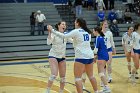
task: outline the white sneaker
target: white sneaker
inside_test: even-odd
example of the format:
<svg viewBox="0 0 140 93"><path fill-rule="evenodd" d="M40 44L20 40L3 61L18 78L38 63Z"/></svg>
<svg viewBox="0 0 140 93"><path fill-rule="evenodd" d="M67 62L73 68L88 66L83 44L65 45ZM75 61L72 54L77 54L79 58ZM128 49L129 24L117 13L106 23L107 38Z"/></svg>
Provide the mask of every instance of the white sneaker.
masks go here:
<svg viewBox="0 0 140 93"><path fill-rule="evenodd" d="M100 87L104 87L104 85L102 81L100 83Z"/></svg>
<svg viewBox="0 0 140 93"><path fill-rule="evenodd" d="M136 84L135 75L133 73L131 76L131 82L134 86Z"/></svg>
<svg viewBox="0 0 140 93"><path fill-rule="evenodd" d="M129 78L131 78L131 71L128 75Z"/></svg>
<svg viewBox="0 0 140 93"><path fill-rule="evenodd" d="M50 93L50 89L48 89L47 88L46 93Z"/></svg>
<svg viewBox="0 0 140 93"><path fill-rule="evenodd" d="M111 83L112 81L112 77L110 75L108 78L108 83Z"/></svg>
<svg viewBox="0 0 140 93"><path fill-rule="evenodd" d="M103 93L111 93L111 91L109 87L104 87L103 89Z"/></svg>
<svg viewBox="0 0 140 93"><path fill-rule="evenodd" d="M83 84L83 89L86 89L84 85Z"/></svg>

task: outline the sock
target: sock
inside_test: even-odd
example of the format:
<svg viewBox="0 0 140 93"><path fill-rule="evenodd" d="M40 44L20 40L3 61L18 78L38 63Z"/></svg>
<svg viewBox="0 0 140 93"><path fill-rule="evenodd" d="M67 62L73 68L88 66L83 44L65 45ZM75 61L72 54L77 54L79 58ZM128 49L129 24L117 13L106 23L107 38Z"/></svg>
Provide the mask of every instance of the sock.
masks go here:
<svg viewBox="0 0 140 93"><path fill-rule="evenodd" d="M63 90L61 89L60 88L59 93L63 93Z"/></svg>

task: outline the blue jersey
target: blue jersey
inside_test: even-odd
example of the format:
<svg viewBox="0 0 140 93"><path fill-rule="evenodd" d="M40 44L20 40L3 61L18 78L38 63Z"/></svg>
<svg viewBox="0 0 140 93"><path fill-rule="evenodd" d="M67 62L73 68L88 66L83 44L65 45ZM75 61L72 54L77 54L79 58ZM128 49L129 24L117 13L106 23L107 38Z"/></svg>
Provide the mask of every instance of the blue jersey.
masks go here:
<svg viewBox="0 0 140 93"><path fill-rule="evenodd" d="M95 47L98 51L97 52L98 60L103 60L108 61L109 59L108 51L107 48L105 40L105 38L101 36L97 36L95 40Z"/></svg>

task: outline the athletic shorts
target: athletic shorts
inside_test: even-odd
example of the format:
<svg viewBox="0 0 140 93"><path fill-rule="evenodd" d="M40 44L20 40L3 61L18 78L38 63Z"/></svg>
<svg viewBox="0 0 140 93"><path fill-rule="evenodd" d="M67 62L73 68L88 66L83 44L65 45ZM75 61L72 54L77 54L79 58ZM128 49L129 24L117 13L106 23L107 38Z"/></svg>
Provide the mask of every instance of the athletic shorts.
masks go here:
<svg viewBox="0 0 140 93"><path fill-rule="evenodd" d="M112 52L112 50L113 52L112 47L111 47L107 49L109 51L107 52Z"/></svg>
<svg viewBox="0 0 140 93"><path fill-rule="evenodd" d="M47 57L50 58L55 58L58 62L58 63L65 60L65 58L58 58L51 56Z"/></svg>
<svg viewBox="0 0 140 93"><path fill-rule="evenodd" d="M109 56L107 55L103 55L105 56L98 56L98 60L103 60L108 61L109 60Z"/></svg>
<svg viewBox="0 0 140 93"><path fill-rule="evenodd" d="M93 58L89 59L81 59L77 58L76 57L75 62L79 62L83 64L90 64L95 60Z"/></svg>
<svg viewBox="0 0 140 93"><path fill-rule="evenodd" d="M140 49L133 49L134 53L140 54Z"/></svg>

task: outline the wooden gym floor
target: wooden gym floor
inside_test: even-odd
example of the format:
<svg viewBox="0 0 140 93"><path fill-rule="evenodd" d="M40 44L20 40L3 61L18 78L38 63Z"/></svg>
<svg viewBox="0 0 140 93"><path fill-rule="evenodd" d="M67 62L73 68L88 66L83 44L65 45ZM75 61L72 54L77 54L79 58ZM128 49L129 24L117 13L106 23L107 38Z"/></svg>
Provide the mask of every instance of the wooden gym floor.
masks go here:
<svg viewBox="0 0 140 93"><path fill-rule="evenodd" d="M49 60L45 59L39 59L37 60L17 60L5 62L3 61L0 62L0 93L45 93L47 82L48 78L50 74L50 70L49 65L47 61ZM140 93L140 79L138 79L136 84L135 86L131 84L130 80L128 78L128 73L126 59L121 55L117 55L117 57L113 58L113 62L112 67L113 67L113 71L112 75L113 79L112 83L108 85L111 87L112 93ZM74 85L73 65L73 61L67 61L67 65L66 80L65 92L63 93L76 93L76 89ZM58 93L59 87L59 78L57 78L54 82L54 84L51 90L51 93ZM94 74L98 82L98 87L101 91L102 88L100 86L100 79L97 73L97 66L98 65L94 64ZM90 84L89 80L87 78L85 85L86 89L92 93L94 93ZM140 74L140 71L137 72ZM90 93L88 92L83 92L86 93Z"/></svg>

